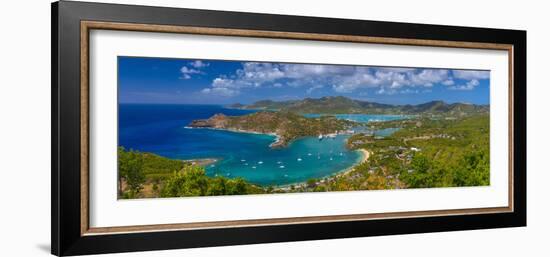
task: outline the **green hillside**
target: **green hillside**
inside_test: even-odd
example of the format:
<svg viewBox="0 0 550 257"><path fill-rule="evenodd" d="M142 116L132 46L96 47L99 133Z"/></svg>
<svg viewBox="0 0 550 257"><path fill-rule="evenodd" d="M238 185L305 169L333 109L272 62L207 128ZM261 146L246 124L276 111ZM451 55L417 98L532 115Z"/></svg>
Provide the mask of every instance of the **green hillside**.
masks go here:
<svg viewBox="0 0 550 257"><path fill-rule="evenodd" d="M291 141L300 137L307 136L317 136L320 134L327 134L341 132L350 128L358 123L346 120L340 120L333 116L322 116L318 118L307 118L301 115L291 112L283 111L262 111L242 116L228 116L221 114L217 114L205 120L196 120L189 124L190 127L212 128L238 131L275 134L279 137L277 142L272 145L272 147L278 147L285 146Z"/></svg>
<svg viewBox="0 0 550 257"><path fill-rule="evenodd" d="M341 96L334 96L336 97L306 98L302 100L282 101L262 100L249 105L237 104L230 105L231 108L246 109L269 110L274 110L298 113L314 113L337 114L433 114L466 115L483 113L487 113L490 109L485 105L478 105L463 103L457 103L449 104L442 101L433 101L416 105L393 105L357 100Z"/></svg>

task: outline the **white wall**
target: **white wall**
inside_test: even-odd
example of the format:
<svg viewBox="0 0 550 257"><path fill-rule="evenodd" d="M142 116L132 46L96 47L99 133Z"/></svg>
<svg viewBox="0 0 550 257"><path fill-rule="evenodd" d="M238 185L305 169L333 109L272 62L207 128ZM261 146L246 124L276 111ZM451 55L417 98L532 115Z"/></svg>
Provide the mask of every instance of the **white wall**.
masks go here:
<svg viewBox="0 0 550 257"><path fill-rule="evenodd" d="M340 0L336 1L298 1L294 0L254 1L235 0L229 1L121 0L107 2L150 4L194 8L361 19L519 29L528 29L528 108L530 113L528 123L528 228L521 228L439 233L287 243L224 247L124 254L116 256L235 256L295 256L300 255L331 256L346 255L429 256L461 256L504 255L547 256L550 251L547 247L550 224L550 185L550 175L545 158L549 141L547 116L549 92L547 77L550 40L550 34L545 26L550 20L545 1L442 1L438 0L426 1L389 0L367 1ZM50 0L29 1L10 1L3 4L1 18L0 63L0 170L3 180L0 186L1 207L0 216L0 256L45 256L49 253L50 215L50 10Z"/></svg>

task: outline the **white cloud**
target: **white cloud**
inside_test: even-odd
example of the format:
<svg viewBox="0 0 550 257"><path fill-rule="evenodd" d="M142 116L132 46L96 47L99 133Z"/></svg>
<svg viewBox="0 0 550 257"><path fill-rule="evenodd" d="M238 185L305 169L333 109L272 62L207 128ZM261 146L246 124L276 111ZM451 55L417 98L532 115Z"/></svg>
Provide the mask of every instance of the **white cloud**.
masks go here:
<svg viewBox="0 0 550 257"><path fill-rule="evenodd" d="M214 79L211 84L211 88L226 88L238 92L246 88L257 88L266 86L279 88L285 86L298 87L306 87L305 92L309 94L324 86L330 86L336 93L361 93L366 89L375 88L377 94L413 93L424 92L421 88L429 88L439 84L446 85L449 89L462 90L467 90L475 88L473 80L489 78L489 71L452 71L445 69L425 69L357 66L305 64L291 64L246 62L233 74L227 74ZM456 87L455 78L463 79L469 78L470 82Z"/></svg>
<svg viewBox="0 0 550 257"><path fill-rule="evenodd" d="M212 87L215 88L239 88L239 87L235 82L235 80L219 77L220 78L215 78L212 83Z"/></svg>
<svg viewBox="0 0 550 257"><path fill-rule="evenodd" d="M375 75L378 80L378 84L392 88L399 88L405 86L411 85L411 81L407 79L407 74L409 73L404 73L395 71L381 71L379 70L375 72ZM411 75L413 73L411 72L410 72Z"/></svg>
<svg viewBox="0 0 550 257"><path fill-rule="evenodd" d="M284 73L286 78L293 79L310 79L320 77L347 76L353 75L359 67L338 65L326 65L304 64L282 64L281 69Z"/></svg>
<svg viewBox="0 0 550 257"><path fill-rule="evenodd" d="M433 85L434 84L442 82L448 79L449 77L449 71L444 69L424 69L419 73L410 73L410 78L411 82L415 85L418 85L426 87L432 87Z"/></svg>
<svg viewBox="0 0 550 257"><path fill-rule="evenodd" d="M197 60L192 62L188 64L192 67L185 66L181 67L180 71L182 75L179 79L190 79L192 78L192 74L205 74L205 72L201 71L202 68L210 66L208 65L210 64L200 61L201 60Z"/></svg>
<svg viewBox="0 0 550 257"><path fill-rule="evenodd" d="M189 68L185 66L184 66L180 69L181 75L180 79L191 79L192 75L190 74L202 74L202 72L196 69Z"/></svg>
<svg viewBox="0 0 550 257"><path fill-rule="evenodd" d="M390 72L412 72L416 70L416 68L409 68L391 67L378 67L377 69L381 71Z"/></svg>
<svg viewBox="0 0 550 257"><path fill-rule="evenodd" d="M417 89L413 90L413 89L408 88L400 91L399 92L399 93L404 94L418 94L419 92L419 90Z"/></svg>
<svg viewBox="0 0 550 257"><path fill-rule="evenodd" d="M237 95L240 93L236 90L231 89L227 88L220 87L216 88L206 88L201 91L203 94L207 94L224 97L232 97Z"/></svg>
<svg viewBox="0 0 550 257"><path fill-rule="evenodd" d="M471 80L475 79L479 80L484 79L489 79L490 77L490 72L488 71L483 71L465 70L454 70L453 73L453 77L458 78L456 79Z"/></svg>
<svg viewBox="0 0 550 257"><path fill-rule="evenodd" d="M309 94L314 93L312 92L318 89L320 89L324 87L323 85L317 85L313 86L307 89L307 94Z"/></svg>
<svg viewBox="0 0 550 257"><path fill-rule="evenodd" d="M369 73L357 73L350 77L339 81L333 85L333 89L337 92L344 93L350 93L358 89L372 88L374 87L380 89L376 92L379 94L395 94L396 90L404 87L408 87L412 88L417 87L432 87L433 85L450 79L450 73L448 70L440 69L425 69L421 70L406 68L384 68L380 69L376 68L370 68L375 71L373 74ZM367 72L369 71L363 70L361 72Z"/></svg>
<svg viewBox="0 0 550 257"><path fill-rule="evenodd" d="M333 85L332 87L335 92L342 93L350 93L354 91L357 87L357 85L351 84L341 84L337 85Z"/></svg>
<svg viewBox="0 0 550 257"><path fill-rule="evenodd" d="M237 77L245 84L255 86L260 86L264 83L269 82L273 82L278 79L282 78L286 75L280 70L280 65L276 64L268 63L264 63L248 62L243 64L243 69L237 70Z"/></svg>
<svg viewBox="0 0 550 257"><path fill-rule="evenodd" d="M358 89L363 88L372 88L380 86L382 83L383 78L381 79L377 77L381 74L373 75L364 70L363 69L363 73L357 71L350 76L344 76L334 79L332 87L334 91L341 93L350 93Z"/></svg>
<svg viewBox="0 0 550 257"><path fill-rule="evenodd" d="M201 72L201 71L183 66L180 70L181 73L186 74L200 74Z"/></svg>
<svg viewBox="0 0 550 257"><path fill-rule="evenodd" d="M189 63L189 65L190 65L195 68L199 69L202 68L207 67L211 64L202 61L200 60L196 60L194 61Z"/></svg>
<svg viewBox="0 0 550 257"><path fill-rule="evenodd" d="M392 95L397 93L397 90L393 89L388 89L383 87L376 91L376 94L379 94Z"/></svg>
<svg viewBox="0 0 550 257"><path fill-rule="evenodd" d="M369 73L361 74L363 79L354 83L341 83L332 87L338 92L345 92L349 93L357 89L371 88L373 87L380 88L375 92L378 94L395 94L400 89L405 87L409 88L422 87L431 87L435 84L442 82L449 79L449 71L442 69L422 69L422 70L407 68L371 68L375 71L373 75ZM411 93L411 91L402 90L398 92Z"/></svg>
<svg viewBox="0 0 550 257"><path fill-rule="evenodd" d="M453 79L448 79L442 82L442 84L446 86L451 86L455 84L455 83Z"/></svg>
<svg viewBox="0 0 550 257"><path fill-rule="evenodd" d="M478 86L480 84L478 80L476 79L474 79L469 81L465 84L463 84L450 87L450 89L455 90L471 90Z"/></svg>

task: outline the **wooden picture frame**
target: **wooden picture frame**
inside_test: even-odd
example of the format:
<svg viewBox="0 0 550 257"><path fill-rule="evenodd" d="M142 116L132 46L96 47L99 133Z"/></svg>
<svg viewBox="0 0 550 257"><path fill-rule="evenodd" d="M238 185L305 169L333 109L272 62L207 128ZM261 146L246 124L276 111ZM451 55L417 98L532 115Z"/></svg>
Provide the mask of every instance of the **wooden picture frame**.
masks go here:
<svg viewBox="0 0 550 257"><path fill-rule="evenodd" d="M52 255L71 255L230 245L384 235L522 226L526 224L526 31L383 22L213 11L60 1L52 4ZM173 224L126 226L89 227L89 129L89 34L91 30L132 31L265 38L297 39L302 40L424 46L477 49L495 49L508 51L509 82L508 117L509 128L508 170L508 206L502 207L339 215L183 223Z"/></svg>

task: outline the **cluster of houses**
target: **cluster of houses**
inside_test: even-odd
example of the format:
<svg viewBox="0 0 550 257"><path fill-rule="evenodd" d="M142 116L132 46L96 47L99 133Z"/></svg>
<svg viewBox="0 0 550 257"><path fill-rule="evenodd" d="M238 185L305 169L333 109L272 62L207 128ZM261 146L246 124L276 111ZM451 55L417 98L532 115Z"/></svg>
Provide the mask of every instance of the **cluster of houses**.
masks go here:
<svg viewBox="0 0 550 257"><path fill-rule="evenodd" d="M421 148L413 147L409 147L409 148L402 146L389 146L385 149L381 150L381 152L385 152L390 151L397 152L396 154L395 152L395 157L400 160L408 162L412 160L412 156L413 156L412 152L419 152L423 150ZM387 158L390 156L388 155L384 155L383 158Z"/></svg>
<svg viewBox="0 0 550 257"><path fill-rule="evenodd" d="M446 134L440 134L436 135L432 135L431 138L442 138L446 139L455 140L456 138L457 137Z"/></svg>
<svg viewBox="0 0 550 257"><path fill-rule="evenodd" d="M333 139L338 135L351 135L355 133L355 131L353 130L341 130L339 131L335 131L334 133L324 134L319 134L318 139L321 140L325 138L329 138Z"/></svg>

